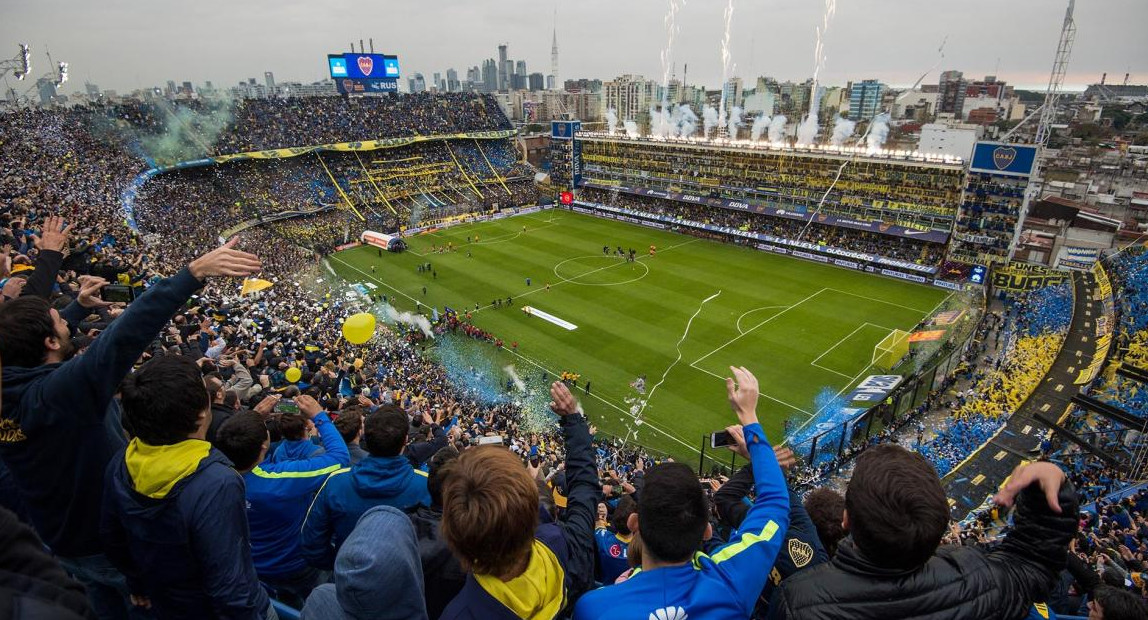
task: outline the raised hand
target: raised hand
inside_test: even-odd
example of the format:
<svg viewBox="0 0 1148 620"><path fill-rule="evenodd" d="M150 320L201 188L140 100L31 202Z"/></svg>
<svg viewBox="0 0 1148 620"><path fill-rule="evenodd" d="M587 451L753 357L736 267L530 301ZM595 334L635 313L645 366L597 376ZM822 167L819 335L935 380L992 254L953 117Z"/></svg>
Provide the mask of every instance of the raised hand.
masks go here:
<svg viewBox="0 0 1148 620"><path fill-rule="evenodd" d="M565 384L559 381L555 381L552 385L550 391L552 399L550 406L551 410L556 414L560 416L570 415L574 413L580 412L581 408L578 402Z"/></svg>
<svg viewBox="0 0 1148 620"><path fill-rule="evenodd" d="M110 306L113 302L108 302L101 299L100 294L102 287L108 284L106 280L100 277L84 276L80 278L80 289L76 301L84 308L91 309Z"/></svg>
<svg viewBox="0 0 1148 620"><path fill-rule="evenodd" d="M756 407L759 395L758 380L746 367L731 367L730 367L734 377L726 379L728 396L731 407L738 417L739 421L743 426L758 422Z"/></svg>
<svg viewBox="0 0 1148 620"><path fill-rule="evenodd" d="M233 237L223 245L192 261L188 267L191 275L200 280L210 277L222 276L235 277L249 276L259 272L262 267L258 256L235 249L239 237Z"/></svg>
<svg viewBox="0 0 1148 620"><path fill-rule="evenodd" d="M67 246L72 225L65 225L63 217L58 216L50 216L45 219L41 237L34 237L35 245L41 250L63 251Z"/></svg>
<svg viewBox="0 0 1148 620"><path fill-rule="evenodd" d="M309 420L314 418L323 411L322 407L313 397L306 395L295 396L294 402L298 407L300 412L304 414Z"/></svg>
<svg viewBox="0 0 1148 620"><path fill-rule="evenodd" d="M1057 466L1048 462L1036 462L1026 465L1022 465L1015 469L1009 480L998 492L993 499L996 504L1004 506L1012 506L1018 494L1033 483L1038 483L1044 494L1049 507L1053 512L1060 514L1062 510L1058 501L1059 491L1066 478L1064 472Z"/></svg>

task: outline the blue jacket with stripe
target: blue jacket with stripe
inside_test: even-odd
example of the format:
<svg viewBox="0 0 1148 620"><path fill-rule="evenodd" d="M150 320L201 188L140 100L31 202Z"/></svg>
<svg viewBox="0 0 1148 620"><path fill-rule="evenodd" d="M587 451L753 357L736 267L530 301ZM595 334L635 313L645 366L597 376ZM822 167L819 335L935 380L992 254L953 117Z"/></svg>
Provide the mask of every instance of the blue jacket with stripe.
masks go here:
<svg viewBox="0 0 1148 620"><path fill-rule="evenodd" d="M301 534L301 547L304 558L310 565L331 571L338 550L353 530L359 519L368 510L376 506L385 505L405 511L420 505L430 506L431 500L427 485L427 474L412 467L408 458L402 455L391 457L368 456L350 469L341 469L330 476L317 495L306 515Z"/></svg>
<svg viewBox="0 0 1148 620"><path fill-rule="evenodd" d="M788 529L790 504L785 479L760 424L744 426L745 437L750 454L757 488L756 500L743 520L737 537L710 555L699 553L687 564L637 572L625 582L586 593L575 605L574 620L614 618L663 618L670 619L699 618L714 619L751 617L758 597L767 580Z"/></svg>
<svg viewBox="0 0 1148 620"><path fill-rule="evenodd" d="M313 420L325 452L307 459L273 463L264 462L243 475L246 484L247 514L250 527L254 564L261 577L288 577L307 567L301 552L299 532L313 498L330 474L350 464L350 456L344 441L326 414L321 412Z"/></svg>

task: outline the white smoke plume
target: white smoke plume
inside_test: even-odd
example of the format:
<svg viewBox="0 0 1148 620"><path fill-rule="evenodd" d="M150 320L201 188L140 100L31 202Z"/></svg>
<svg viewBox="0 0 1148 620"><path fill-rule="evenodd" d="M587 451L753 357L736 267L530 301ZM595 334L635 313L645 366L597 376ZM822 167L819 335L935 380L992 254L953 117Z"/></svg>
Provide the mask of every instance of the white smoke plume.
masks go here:
<svg viewBox="0 0 1148 620"><path fill-rule="evenodd" d="M751 140L755 141L759 141L769 128L771 119L769 115L764 113L764 112L756 118L752 124L751 129Z"/></svg>
<svg viewBox="0 0 1148 620"><path fill-rule="evenodd" d="M638 126L636 122L631 120L625 120L623 124L625 131L628 137L633 138L637 138L640 134Z"/></svg>
<svg viewBox="0 0 1148 620"><path fill-rule="evenodd" d="M856 122L844 117L838 116L836 120L830 140L830 144L836 146L840 146L852 135L856 125Z"/></svg>
<svg viewBox="0 0 1148 620"><path fill-rule="evenodd" d="M519 392L526 392L526 386L523 380L521 379L513 365L507 365L502 369L507 373L514 385Z"/></svg>
<svg viewBox="0 0 1148 620"><path fill-rule="evenodd" d="M797 143L803 145L809 145L815 142L819 128L818 115L822 93L820 87L814 82L811 94L811 102L809 111L803 119L797 129Z"/></svg>
<svg viewBox="0 0 1148 620"><path fill-rule="evenodd" d="M429 321L424 315L407 312L400 312L392 306L388 304L383 304L383 309L389 322L402 323L420 329L426 337L434 338Z"/></svg>
<svg viewBox="0 0 1148 620"><path fill-rule="evenodd" d="M611 108L606 111L606 117L608 129L608 134L614 134L617 128L618 124L618 118L615 109Z"/></svg>
<svg viewBox="0 0 1148 620"><path fill-rule="evenodd" d="M772 143L780 143L784 140L787 121L786 116L779 114L774 116L770 122L768 132L768 140Z"/></svg>
<svg viewBox="0 0 1148 620"><path fill-rule="evenodd" d="M730 140L737 140L738 129L742 124L741 116L742 114L742 108L738 106L733 106L730 111L727 126Z"/></svg>
<svg viewBox="0 0 1148 620"><path fill-rule="evenodd" d="M704 105L702 113L703 120L704 136L708 138L711 134L714 127L718 126L718 111L710 105Z"/></svg>
<svg viewBox="0 0 1148 620"><path fill-rule="evenodd" d="M870 151L875 151L883 147L889 133L889 128L888 123L891 116L887 113L880 113L874 117L870 124L867 139L867 146Z"/></svg>
<svg viewBox="0 0 1148 620"><path fill-rule="evenodd" d="M680 136L686 138L691 136L696 132L699 119L688 104L683 104L675 107L674 114L675 122Z"/></svg>

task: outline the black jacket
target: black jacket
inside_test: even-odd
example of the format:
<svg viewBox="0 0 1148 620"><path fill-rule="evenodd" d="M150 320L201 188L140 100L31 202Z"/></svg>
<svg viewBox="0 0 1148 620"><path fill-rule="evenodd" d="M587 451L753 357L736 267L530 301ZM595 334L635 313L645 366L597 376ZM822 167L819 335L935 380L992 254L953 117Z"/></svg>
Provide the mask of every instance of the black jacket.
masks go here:
<svg viewBox="0 0 1148 620"><path fill-rule="evenodd" d="M923 566L911 571L881 568L867 560L849 537L841 542L835 557L828 563L799 573L782 582L773 601L774 618L863 620L880 619L1012 620L1025 617L1034 601L1045 601L1059 571L1065 567L1068 544L1076 530L1077 497L1070 483L1066 481L1058 498L1063 511L1058 515L1051 512L1039 487L1033 484L1018 496L1013 530L995 550L987 552L973 547L943 547Z"/></svg>
<svg viewBox="0 0 1148 620"><path fill-rule="evenodd" d="M418 548L424 576L426 609L429 618L435 620L441 616L447 605L461 590L465 583L467 574L457 559L449 549L441 533L441 524L442 512L441 507L430 508L420 505L408 513L417 534Z"/></svg>

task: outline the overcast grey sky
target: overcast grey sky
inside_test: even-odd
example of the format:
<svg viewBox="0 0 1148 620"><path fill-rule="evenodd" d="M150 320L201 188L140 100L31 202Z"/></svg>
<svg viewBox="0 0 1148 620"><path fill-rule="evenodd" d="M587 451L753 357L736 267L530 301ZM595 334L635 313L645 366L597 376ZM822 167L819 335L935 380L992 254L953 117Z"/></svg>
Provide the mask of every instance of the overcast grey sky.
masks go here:
<svg viewBox="0 0 1148 620"><path fill-rule="evenodd" d="M607 79L626 72L661 80L660 55L666 38L663 20L669 0L319 0L0 0L0 58L15 56L19 41L32 44L37 74L50 69L43 51L71 64L71 90L81 89L85 80L123 91L173 80L228 85L271 69L278 80L312 81L326 77L325 53L347 51L349 41L374 37L376 51L399 54L404 76L416 71L427 76L454 66L465 79L465 69L495 55L498 42L508 42L511 58L527 60L528 70L549 73L552 15L557 5L561 78L584 77ZM957 69L977 78L992 72L1018 86L1046 85L1067 0L840 0L825 38L824 84L842 84L851 79L876 78L895 85L908 85L937 61L940 42L947 36L944 63L925 80L934 83L939 70ZM734 73L750 80L761 74L800 81L812 73L815 25L820 23L824 3L818 0L735 0L730 41ZM1076 9L1077 36L1066 82L1075 88L1097 81L1103 71L1117 84L1131 71L1133 83L1148 83L1148 0L1079 0ZM683 62L689 64L688 83L717 87L722 75L719 45L726 0L688 0L677 18L680 28L673 52L680 77Z"/></svg>

